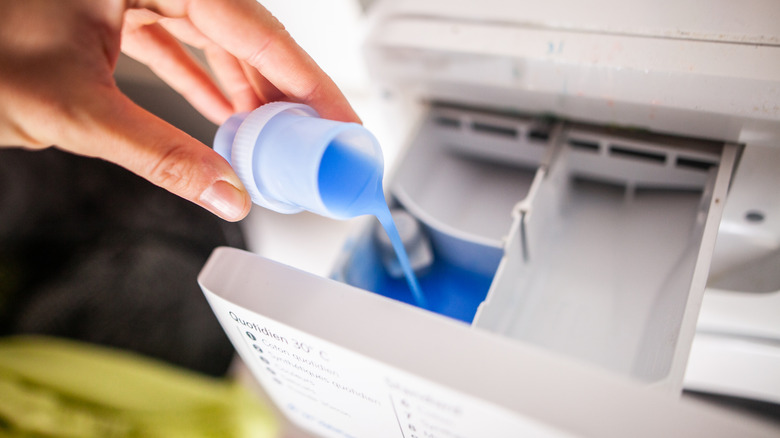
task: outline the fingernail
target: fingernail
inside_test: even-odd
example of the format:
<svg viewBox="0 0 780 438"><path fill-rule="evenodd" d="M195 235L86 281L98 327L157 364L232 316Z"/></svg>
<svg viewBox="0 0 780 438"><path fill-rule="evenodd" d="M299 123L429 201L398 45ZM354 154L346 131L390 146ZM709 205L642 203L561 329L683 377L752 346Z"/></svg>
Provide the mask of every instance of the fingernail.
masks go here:
<svg viewBox="0 0 780 438"><path fill-rule="evenodd" d="M200 197L200 201L211 211L224 219L231 221L235 221L241 219L245 209L246 203L246 194L226 181L218 180L203 192Z"/></svg>

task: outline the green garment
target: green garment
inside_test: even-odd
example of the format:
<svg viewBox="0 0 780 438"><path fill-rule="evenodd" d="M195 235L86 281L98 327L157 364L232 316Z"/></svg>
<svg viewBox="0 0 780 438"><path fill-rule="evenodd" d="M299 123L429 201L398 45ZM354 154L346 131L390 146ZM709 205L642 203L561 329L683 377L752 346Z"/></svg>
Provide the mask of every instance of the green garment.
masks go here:
<svg viewBox="0 0 780 438"><path fill-rule="evenodd" d="M99 437L103 438L124 437L217 437L224 438L237 437L270 438L276 436L277 425L270 412L236 382L208 377L125 352L72 341L40 337L0 337L0 437Z"/></svg>

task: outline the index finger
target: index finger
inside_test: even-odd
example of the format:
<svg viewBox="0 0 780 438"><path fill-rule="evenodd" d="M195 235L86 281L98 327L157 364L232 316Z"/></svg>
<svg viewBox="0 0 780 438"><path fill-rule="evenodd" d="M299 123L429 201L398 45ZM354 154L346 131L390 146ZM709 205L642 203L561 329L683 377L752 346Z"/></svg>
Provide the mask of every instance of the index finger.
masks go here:
<svg viewBox="0 0 780 438"><path fill-rule="evenodd" d="M147 8L167 17L187 17L197 29L216 44L254 68L283 93L293 100L310 105L326 118L343 121L360 122L358 117L334 82L293 39L276 18L255 0L138 0L134 6Z"/></svg>

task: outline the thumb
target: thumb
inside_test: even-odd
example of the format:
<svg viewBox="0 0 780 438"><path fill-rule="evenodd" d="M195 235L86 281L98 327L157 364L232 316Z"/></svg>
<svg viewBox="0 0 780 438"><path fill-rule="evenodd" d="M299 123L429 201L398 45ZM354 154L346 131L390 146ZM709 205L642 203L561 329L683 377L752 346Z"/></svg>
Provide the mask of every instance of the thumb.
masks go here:
<svg viewBox="0 0 780 438"><path fill-rule="evenodd" d="M120 165L155 184L210 211L225 220L236 221L246 216L251 206L249 195L228 163L210 148L136 105L116 88L113 92L99 100L103 103L91 107L88 123L79 123L69 139L70 145L60 145L77 153L100 158Z"/></svg>

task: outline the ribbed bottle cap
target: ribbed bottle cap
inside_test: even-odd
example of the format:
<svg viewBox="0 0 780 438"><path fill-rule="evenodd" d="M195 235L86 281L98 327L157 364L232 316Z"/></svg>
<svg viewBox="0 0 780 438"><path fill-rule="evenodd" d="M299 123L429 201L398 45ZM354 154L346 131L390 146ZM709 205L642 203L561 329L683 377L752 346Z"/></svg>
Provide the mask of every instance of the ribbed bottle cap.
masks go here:
<svg viewBox="0 0 780 438"><path fill-rule="evenodd" d="M215 135L213 146L214 151L223 157L226 161L232 165L232 161L231 157L232 153L232 148L236 133L241 123L242 123L249 113L247 112L240 112L242 113L237 113L228 118L218 129Z"/></svg>
<svg viewBox="0 0 780 438"><path fill-rule="evenodd" d="M301 207L264 196L258 188L258 184L254 174L254 162L253 157L258 137L269 120L281 112L290 111L303 115L318 117L317 112L305 105L291 102L273 102L264 105L250 113L241 124L237 130L231 151L230 162L239 178L247 189L254 203L274 210L281 213L294 213L302 211Z"/></svg>

